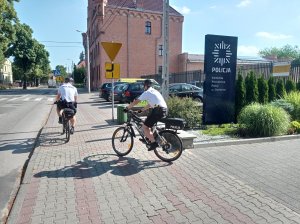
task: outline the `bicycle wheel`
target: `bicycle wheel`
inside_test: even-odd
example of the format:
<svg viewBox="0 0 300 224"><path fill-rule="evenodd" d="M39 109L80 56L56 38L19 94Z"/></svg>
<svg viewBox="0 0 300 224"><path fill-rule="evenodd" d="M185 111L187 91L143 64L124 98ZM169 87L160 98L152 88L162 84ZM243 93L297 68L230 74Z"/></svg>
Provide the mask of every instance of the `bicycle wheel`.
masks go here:
<svg viewBox="0 0 300 224"><path fill-rule="evenodd" d="M120 156L124 156L130 153L133 147L133 144L134 142L132 134L124 127L118 127L114 132L112 136L112 145L113 149L119 157Z"/></svg>
<svg viewBox="0 0 300 224"><path fill-rule="evenodd" d="M70 122L68 119L65 124L65 130L66 138L66 142L69 142L70 138Z"/></svg>
<svg viewBox="0 0 300 224"><path fill-rule="evenodd" d="M171 162L174 161L180 157L182 153L183 149L182 142L178 135L172 131L168 130L164 130L158 133L165 141L158 147L154 150L154 151L157 157L163 161L167 162Z"/></svg>

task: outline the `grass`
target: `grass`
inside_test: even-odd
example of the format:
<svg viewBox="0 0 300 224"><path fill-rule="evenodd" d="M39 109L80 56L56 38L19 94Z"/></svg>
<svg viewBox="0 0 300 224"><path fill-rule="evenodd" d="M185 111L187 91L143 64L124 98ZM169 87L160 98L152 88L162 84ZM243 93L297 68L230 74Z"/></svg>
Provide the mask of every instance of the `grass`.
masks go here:
<svg viewBox="0 0 300 224"><path fill-rule="evenodd" d="M224 124L222 125L209 125L206 130L204 130L200 131L204 134L213 136L222 135L236 136L237 134L238 129L236 125L230 124Z"/></svg>

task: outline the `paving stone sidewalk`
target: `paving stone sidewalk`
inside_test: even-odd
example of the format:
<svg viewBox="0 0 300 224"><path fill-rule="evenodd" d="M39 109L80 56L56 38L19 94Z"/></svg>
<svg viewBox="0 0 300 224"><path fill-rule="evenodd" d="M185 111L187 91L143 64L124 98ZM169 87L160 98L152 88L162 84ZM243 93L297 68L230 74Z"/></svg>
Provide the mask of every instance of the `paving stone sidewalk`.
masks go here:
<svg viewBox="0 0 300 224"><path fill-rule="evenodd" d="M48 120L41 134L27 169L23 182L8 220L8 224L30 223L35 224L58 223L191 223L203 223L207 224L216 223L224 224L229 223L245 224L258 223L300 223L300 215L286 206L247 184L239 178L225 172L217 163L217 158L212 163L201 153L201 149L187 149L178 160L171 164L160 161L153 152L148 152L144 146L139 141L135 141L134 150L127 156L121 159L115 155L111 145L111 137L114 130L117 126L112 120L112 113L111 106L94 94L80 94L80 102L78 106L78 124L69 143L64 143L64 136L60 135L61 127L57 122L54 106Z"/></svg>

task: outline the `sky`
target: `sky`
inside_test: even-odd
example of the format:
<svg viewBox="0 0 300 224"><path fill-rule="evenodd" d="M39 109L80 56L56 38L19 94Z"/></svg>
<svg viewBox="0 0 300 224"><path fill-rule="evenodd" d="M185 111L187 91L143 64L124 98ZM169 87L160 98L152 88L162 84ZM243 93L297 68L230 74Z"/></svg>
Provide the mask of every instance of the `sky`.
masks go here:
<svg viewBox="0 0 300 224"><path fill-rule="evenodd" d="M293 46L300 45L300 0L199 0L169 0L170 5L184 15L183 31L183 47L182 51L192 54L204 54L205 41L205 35L210 34L232 36L238 37L238 56L258 57L258 51L268 48L275 47L280 48L288 44ZM72 63L78 64L80 53L85 50L82 45L82 39L81 34L75 30L86 32L87 23L87 0L20 0L15 6L20 21L29 25L33 30L33 36L40 42L45 45L50 55L50 59L52 70L57 65L64 65L70 72Z"/></svg>

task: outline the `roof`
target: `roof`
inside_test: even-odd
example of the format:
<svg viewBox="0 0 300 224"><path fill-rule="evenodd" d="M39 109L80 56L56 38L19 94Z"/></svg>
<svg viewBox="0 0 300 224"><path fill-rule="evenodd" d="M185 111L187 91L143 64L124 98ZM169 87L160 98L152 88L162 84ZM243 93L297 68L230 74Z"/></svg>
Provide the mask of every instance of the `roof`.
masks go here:
<svg viewBox="0 0 300 224"><path fill-rule="evenodd" d="M138 9L137 5L141 5L143 10L147 11L160 12L162 13L163 11L163 0L129 0L121 1L121 3L120 4L120 0L108 0L108 6L118 7L122 6L122 8ZM179 16L183 16L180 13L170 6L169 9L169 13L173 15Z"/></svg>

